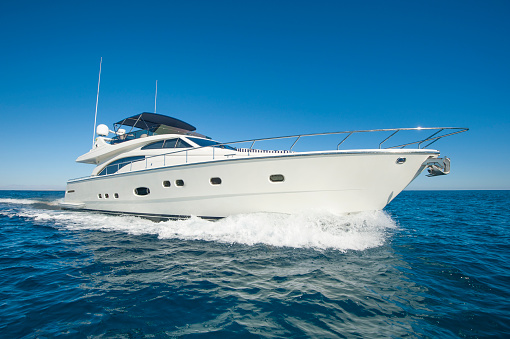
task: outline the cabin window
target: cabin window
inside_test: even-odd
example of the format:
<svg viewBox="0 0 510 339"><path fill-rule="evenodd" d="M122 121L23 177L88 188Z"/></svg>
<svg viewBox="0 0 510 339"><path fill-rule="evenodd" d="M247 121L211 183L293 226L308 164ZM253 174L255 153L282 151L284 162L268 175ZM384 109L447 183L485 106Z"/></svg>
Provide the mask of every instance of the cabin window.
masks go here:
<svg viewBox="0 0 510 339"><path fill-rule="evenodd" d="M213 185L220 185L222 182L221 178L217 177L214 177L210 179L210 183Z"/></svg>
<svg viewBox="0 0 510 339"><path fill-rule="evenodd" d="M180 187L184 186L184 181L180 179L179 179L175 181L176 186L180 186Z"/></svg>
<svg viewBox="0 0 510 339"><path fill-rule="evenodd" d="M117 193L115 193L114 196L114 198L117 198L115 199L119 198L119 194Z"/></svg>
<svg viewBox="0 0 510 339"><path fill-rule="evenodd" d="M142 147L141 150L154 149L162 149L165 141L164 140L156 142L152 143L151 143Z"/></svg>
<svg viewBox="0 0 510 339"><path fill-rule="evenodd" d="M74 190L68 190L67 193L73 193L76 191Z"/></svg>
<svg viewBox="0 0 510 339"><path fill-rule="evenodd" d="M137 195L141 196L145 196L150 194L150 189L146 187L137 187L139 188L135 188L134 193Z"/></svg>
<svg viewBox="0 0 510 339"><path fill-rule="evenodd" d="M169 140L165 140L163 148L175 148L176 143L178 139L167 139Z"/></svg>
<svg viewBox="0 0 510 339"><path fill-rule="evenodd" d="M166 180L164 181L163 182L163 187L170 187L171 185L170 181Z"/></svg>
<svg viewBox="0 0 510 339"><path fill-rule="evenodd" d="M173 139L163 140L156 142L152 143L142 147L141 150L154 149L160 149L164 148L166 149L171 148L169 149L178 148L190 148L191 146L187 143L184 141L180 139L175 138Z"/></svg>
<svg viewBox="0 0 510 339"><path fill-rule="evenodd" d="M146 156L131 156L133 157L128 157L116 160L110 163L103 168L103 170L97 175L102 175L111 174L115 173L125 166L137 161L144 160Z"/></svg>
<svg viewBox="0 0 510 339"><path fill-rule="evenodd" d="M285 179L283 175L279 174L273 174L272 176L271 174L269 178L271 182L283 182Z"/></svg>
<svg viewBox="0 0 510 339"><path fill-rule="evenodd" d="M163 147L166 148L191 148L191 146L187 143L181 139L168 139L167 141L166 139Z"/></svg>
<svg viewBox="0 0 510 339"><path fill-rule="evenodd" d="M105 198L109 198L109 194L107 193L103 196L105 196Z"/></svg>
<svg viewBox="0 0 510 339"><path fill-rule="evenodd" d="M186 137L190 140L197 144L198 146L203 147L211 146L223 148L225 149L236 150L236 149L228 145L218 145L219 143L215 141L206 139L200 139L198 138Z"/></svg>
<svg viewBox="0 0 510 339"><path fill-rule="evenodd" d="M102 195L100 194L98 194L98 198L101 199L102 197Z"/></svg>
<svg viewBox="0 0 510 339"><path fill-rule="evenodd" d="M181 139L179 139L176 145L176 148L191 148L192 146L188 144L188 143Z"/></svg>

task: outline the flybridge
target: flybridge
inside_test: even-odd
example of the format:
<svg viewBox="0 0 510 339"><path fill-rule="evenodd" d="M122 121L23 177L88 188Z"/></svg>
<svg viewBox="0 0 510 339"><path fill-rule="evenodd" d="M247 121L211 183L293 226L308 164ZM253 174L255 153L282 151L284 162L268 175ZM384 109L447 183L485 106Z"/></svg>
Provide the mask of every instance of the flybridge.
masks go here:
<svg viewBox="0 0 510 339"><path fill-rule="evenodd" d="M117 130L120 126L129 126L145 130L154 131L162 125L167 127L174 128L190 132L197 130L195 127L181 120L160 114L144 112L124 119L114 124L114 126Z"/></svg>
<svg viewBox="0 0 510 339"><path fill-rule="evenodd" d="M168 134L172 134L193 135L201 137L206 137L200 134L195 133L196 127L181 120L167 116L154 113L144 112L121 120L114 124L114 133L117 135L111 139L111 144L155 135ZM121 128L122 126L131 127L131 129L127 132Z"/></svg>

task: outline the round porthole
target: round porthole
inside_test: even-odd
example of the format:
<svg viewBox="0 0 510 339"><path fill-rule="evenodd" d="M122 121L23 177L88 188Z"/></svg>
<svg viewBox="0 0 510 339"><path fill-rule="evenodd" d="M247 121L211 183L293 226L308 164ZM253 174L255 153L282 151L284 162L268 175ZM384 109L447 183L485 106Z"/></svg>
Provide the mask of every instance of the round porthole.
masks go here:
<svg viewBox="0 0 510 339"><path fill-rule="evenodd" d="M283 182L285 179L283 175L279 174L273 174L275 175L270 175L269 179L270 179L271 182Z"/></svg>
<svg viewBox="0 0 510 339"><path fill-rule="evenodd" d="M170 187L171 185L170 181L166 180L164 181L163 182L163 187Z"/></svg>
<svg viewBox="0 0 510 339"><path fill-rule="evenodd" d="M115 193L114 196L114 198L117 198L115 199L119 198L119 194L117 193Z"/></svg>
<svg viewBox="0 0 510 339"><path fill-rule="evenodd" d="M210 179L210 183L213 185L220 185L222 182L221 178L217 177L214 177Z"/></svg>
<svg viewBox="0 0 510 339"><path fill-rule="evenodd" d="M98 198L101 199L102 197L102 195L100 194L98 194Z"/></svg>
<svg viewBox="0 0 510 339"><path fill-rule="evenodd" d="M106 197L104 198L109 198L109 194L106 193L104 196Z"/></svg>
<svg viewBox="0 0 510 339"><path fill-rule="evenodd" d="M179 179L175 181L176 186L182 187L183 185L184 187L184 181L180 179Z"/></svg>
<svg viewBox="0 0 510 339"><path fill-rule="evenodd" d="M150 194L150 189L146 187L137 187L139 188L135 188L134 193L137 195L141 196L145 196L149 194Z"/></svg>

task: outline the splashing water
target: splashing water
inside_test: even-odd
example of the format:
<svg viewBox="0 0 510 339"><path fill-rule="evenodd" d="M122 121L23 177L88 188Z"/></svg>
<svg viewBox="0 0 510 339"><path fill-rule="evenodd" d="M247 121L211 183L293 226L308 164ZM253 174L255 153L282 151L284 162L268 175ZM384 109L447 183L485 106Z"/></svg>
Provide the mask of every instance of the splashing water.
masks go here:
<svg viewBox="0 0 510 339"><path fill-rule="evenodd" d="M387 213L381 211L365 212L347 215L337 215L325 212L294 214L258 213L235 215L216 221L209 221L194 216L184 220L170 220L162 222L154 222L147 219L131 216L115 216L95 213L34 208L40 201L23 199L2 199L0 203L23 205L18 209L11 209L9 214L32 219L41 222L46 222L68 229L111 231L118 231L136 235L147 234L157 235L161 239L172 239L214 241L223 243L252 245L260 243L273 246L282 247L348 250L361 250L381 246L386 238L386 229L395 227L395 223ZM56 201L48 203L49 205L58 204Z"/></svg>

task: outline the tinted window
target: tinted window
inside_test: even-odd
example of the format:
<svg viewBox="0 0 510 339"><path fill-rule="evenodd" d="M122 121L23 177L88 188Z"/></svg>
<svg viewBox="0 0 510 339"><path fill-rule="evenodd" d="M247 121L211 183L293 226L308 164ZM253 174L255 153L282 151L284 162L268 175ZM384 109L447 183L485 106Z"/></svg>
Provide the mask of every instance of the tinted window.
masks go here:
<svg viewBox="0 0 510 339"><path fill-rule="evenodd" d="M187 143L184 141L180 139L167 139L169 140L162 141L145 146L141 149L151 149L168 148L172 149L173 148L190 148L191 146ZM156 145L153 148L152 145Z"/></svg>
<svg viewBox="0 0 510 339"><path fill-rule="evenodd" d="M150 194L150 189L146 187L139 187L134 190L134 194L142 196Z"/></svg>
<svg viewBox="0 0 510 339"><path fill-rule="evenodd" d="M165 143L163 147L166 148L175 148L176 143L178 139L168 139L170 140L165 140Z"/></svg>
<svg viewBox="0 0 510 339"><path fill-rule="evenodd" d="M226 145L218 145L218 142L211 140L188 137L188 139L189 139L201 147L214 146L227 149L236 150L236 149L230 146Z"/></svg>
<svg viewBox="0 0 510 339"><path fill-rule="evenodd" d="M152 149L159 149L163 148L164 140L162 141L160 141L149 144L142 147L141 150Z"/></svg>
<svg viewBox="0 0 510 339"><path fill-rule="evenodd" d="M191 144L190 146L188 143L181 139L179 139L177 143L176 148L191 148Z"/></svg>
<svg viewBox="0 0 510 339"><path fill-rule="evenodd" d="M123 167L130 164L130 163L136 161L143 160L146 158L143 156L135 156L131 157L128 157L116 160L107 165L98 175L112 174L115 173Z"/></svg>
<svg viewBox="0 0 510 339"><path fill-rule="evenodd" d="M284 180L284 176L280 174L275 174L270 176L270 181L275 182L283 182Z"/></svg>
<svg viewBox="0 0 510 339"><path fill-rule="evenodd" d="M210 179L211 184L216 185L220 185L222 182L221 178L217 177L214 177Z"/></svg>

